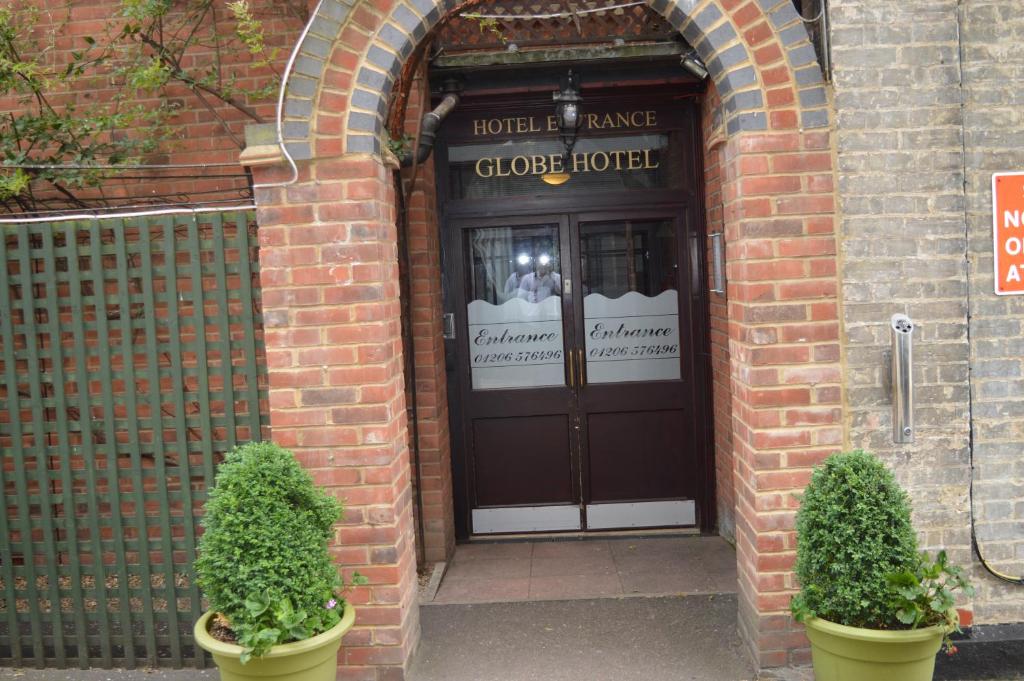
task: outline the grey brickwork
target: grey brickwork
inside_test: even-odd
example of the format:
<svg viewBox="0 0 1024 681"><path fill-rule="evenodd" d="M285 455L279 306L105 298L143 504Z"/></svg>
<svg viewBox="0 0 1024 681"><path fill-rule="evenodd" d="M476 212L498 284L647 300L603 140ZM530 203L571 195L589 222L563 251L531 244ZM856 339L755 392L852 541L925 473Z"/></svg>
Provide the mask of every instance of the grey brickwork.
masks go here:
<svg viewBox="0 0 1024 681"><path fill-rule="evenodd" d="M1018 0L969 0L962 7L964 107L968 223L969 227L973 438L976 469L975 500L978 537L984 555L999 571L1024 576L1024 296L997 297L993 294L991 174L997 171L1024 171L1024 51L1024 8ZM984 578L977 599L978 617L986 621L1024 620L1024 587L1007 584Z"/></svg>
<svg viewBox="0 0 1024 681"><path fill-rule="evenodd" d="M1008 18L1021 8L1018 0L963 0L963 89L961 85L961 49L957 0L835 0L831 2L835 109L838 132L838 189L841 211L841 254L848 445L875 450L890 462L913 498L916 524L926 548L946 547L957 562L970 563L979 588L975 603L976 622L1024 620L1024 588L1003 586L983 572L971 555L968 504L970 416L973 409L980 536L987 552L1016 574L1024 568L1024 378L1023 349L1024 299L997 299L992 293L989 173L997 167L1024 169L1020 82L1024 61L1018 46L1024 35L1024 20ZM888 368L889 318L895 311L909 314L916 322L916 442L912 445L892 444ZM973 378L973 403L968 378Z"/></svg>
<svg viewBox="0 0 1024 681"><path fill-rule="evenodd" d="M720 0L649 0L652 7L666 16L697 49L706 62L727 108L727 131L731 133L767 130L768 120L764 112L756 110L763 104L751 99L752 93L760 91L758 79L749 54L733 25L723 12ZM346 151L380 153L386 106L402 63L442 15L457 4L452 0L404 0L396 4L375 35L357 79L376 100L351 101L354 111L350 113L345 136ZM314 153L313 137L316 96L331 52L356 0L324 0L315 16L311 18L309 31L299 48L293 75L286 93L285 120L292 123L283 137L295 160L310 160ZM830 124L819 67L804 25L790 0L758 0L758 5L768 16L773 27L777 30L789 63L796 70L802 127L821 128ZM374 125L368 130L364 117L367 113L375 117Z"/></svg>

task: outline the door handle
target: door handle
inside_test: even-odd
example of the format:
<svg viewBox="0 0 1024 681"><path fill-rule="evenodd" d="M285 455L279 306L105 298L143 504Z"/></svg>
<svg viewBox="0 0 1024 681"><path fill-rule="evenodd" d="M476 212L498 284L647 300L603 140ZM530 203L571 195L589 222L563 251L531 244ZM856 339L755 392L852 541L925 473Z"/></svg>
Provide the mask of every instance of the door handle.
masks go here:
<svg viewBox="0 0 1024 681"><path fill-rule="evenodd" d="M585 351L581 348L575 349L578 354L577 362L579 369L579 382L580 387L587 385Z"/></svg>
<svg viewBox="0 0 1024 681"><path fill-rule="evenodd" d="M894 314L891 319L892 353L891 361L892 365L891 379L893 398L893 439L895 443L914 443L913 417L914 413L914 398L912 346L914 324L908 316L901 314Z"/></svg>
<svg viewBox="0 0 1024 681"><path fill-rule="evenodd" d="M572 349L567 351L569 363L569 387L574 390L576 386L575 377L575 358L574 353Z"/></svg>

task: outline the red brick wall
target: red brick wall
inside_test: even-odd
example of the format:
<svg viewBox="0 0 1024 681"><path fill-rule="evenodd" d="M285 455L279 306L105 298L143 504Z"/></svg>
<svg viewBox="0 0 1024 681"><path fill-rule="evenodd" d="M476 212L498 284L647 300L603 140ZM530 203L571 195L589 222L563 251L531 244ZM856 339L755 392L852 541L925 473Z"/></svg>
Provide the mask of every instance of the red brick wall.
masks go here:
<svg viewBox="0 0 1024 681"><path fill-rule="evenodd" d="M762 667L807 661L805 636L789 615L788 603L796 587L792 573L795 556L795 516L799 493L810 479L811 467L839 448L842 441L833 188L831 165L832 140L828 131L798 131L794 122L763 134L751 134L725 143L724 185L730 316L730 355L732 362L733 438L736 473L738 566L741 574L740 624Z"/></svg>
<svg viewBox="0 0 1024 681"><path fill-rule="evenodd" d="M720 534L730 539L735 538L735 486L733 466L730 367L728 340L728 302L726 294L713 292L713 253L709 237L707 244L708 299L710 348L710 364L712 387L712 416L714 428L713 442L715 455L717 520ZM706 229L708 234L724 231L724 220L722 190L722 145L726 139L722 133L719 108L721 104L719 95L713 83L709 82L708 91L702 103L702 128L704 148L704 180Z"/></svg>
<svg viewBox="0 0 1024 681"><path fill-rule="evenodd" d="M401 345L397 247L392 170L372 156L354 155L306 164L296 185L258 190L261 256L272 437L292 450L319 483L346 503L346 517L337 530L334 554L349 576L354 569L369 578L369 585L352 589L348 595L358 610L356 628L346 636L340 679L374 679L378 669L402 669L418 639L413 507ZM278 181L289 174L278 169L255 169L257 182Z"/></svg>
<svg viewBox="0 0 1024 681"><path fill-rule="evenodd" d="M169 121L172 136L162 148L141 160L148 164L237 163L245 125L258 121L209 94L202 95L209 107L189 88L173 81L158 94L181 107ZM102 193L96 189L75 189L73 193L93 205L101 195L116 205L145 203L156 197L173 197L174 202L226 199L246 203L249 182L242 166L204 170L142 170L114 173L103 181ZM31 42L45 51L44 64L55 72L68 63L72 51L87 50L86 36L95 38L99 46L105 44L105 36L120 31L121 0L94 0L89 2L43 3ZM214 3L217 31L225 48L218 52L206 38L189 49L181 63L193 73L201 74L207 67L219 62L224 79L235 77L237 87L256 89L271 81L271 69L252 67L249 53L230 41L235 25L222 1ZM286 14L281 4L270 0L249 0L255 14L263 21L268 47L278 49L276 71L281 71L301 28L301 20ZM70 92L53 92L48 98L57 108L73 102L82 112L93 104L111 101L118 91L118 81L112 74L113 62L102 68L89 70ZM270 96L259 100L245 101L265 123L275 121L277 92ZM0 113L18 113L30 107L14 97L0 98ZM46 182L35 183L42 197L56 198ZM133 98L129 103L156 106L156 92L148 99ZM213 27L212 18L203 24L203 32ZM60 199L51 205L55 208L69 204Z"/></svg>
<svg viewBox="0 0 1024 681"><path fill-rule="evenodd" d="M420 498L422 502L424 557L427 562L446 561L454 551L455 539L446 375L442 321L441 239L438 219L433 155L416 169L414 187L408 203L412 317L415 352L415 375L419 446ZM425 86L425 67L420 69L411 95L406 117L406 132L414 141L421 116L431 107ZM413 177L411 168L402 173L406 183Z"/></svg>

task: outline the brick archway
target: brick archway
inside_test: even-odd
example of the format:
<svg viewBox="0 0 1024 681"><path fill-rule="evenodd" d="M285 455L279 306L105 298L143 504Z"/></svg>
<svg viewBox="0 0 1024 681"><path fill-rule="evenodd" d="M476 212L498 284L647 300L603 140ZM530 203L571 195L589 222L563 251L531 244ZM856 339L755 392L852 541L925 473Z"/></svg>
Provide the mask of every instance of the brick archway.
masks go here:
<svg viewBox="0 0 1024 681"><path fill-rule="evenodd" d="M402 2L347 3L340 0L323 0L311 21L309 31L301 45L285 101L283 136L293 157L300 161L337 153L332 147L317 142L319 129L341 125L344 153L378 153L390 94L403 65L418 43L459 3L448 0L409 0ZM695 47L707 65L720 94L728 133L770 130L766 109L787 105L803 129L828 127L829 117L820 69L803 23L789 0L648 0L651 7L662 14Z"/></svg>
<svg viewBox="0 0 1024 681"><path fill-rule="evenodd" d="M388 98L404 62L416 45L455 3L430 0L323 0L310 24L289 83L283 130L290 153L299 161L299 180L288 186L258 190L262 282L273 438L293 449L318 480L348 502L348 515L336 538L338 560L370 577L371 584L351 592L360 612L358 626L347 639L343 663L352 678L399 678L418 639L412 499L404 399L393 185L380 151ZM733 467L740 594L740 631L761 667L804 660L804 639L787 614L792 588L794 495L807 481L811 466L842 444L832 145L826 88L802 22L789 0L652 0L651 6L665 16L704 57L721 98L720 125L707 141L721 160L721 212L727 244L729 293L728 328L731 363ZM253 168L257 183L284 178L289 173L275 166Z"/></svg>

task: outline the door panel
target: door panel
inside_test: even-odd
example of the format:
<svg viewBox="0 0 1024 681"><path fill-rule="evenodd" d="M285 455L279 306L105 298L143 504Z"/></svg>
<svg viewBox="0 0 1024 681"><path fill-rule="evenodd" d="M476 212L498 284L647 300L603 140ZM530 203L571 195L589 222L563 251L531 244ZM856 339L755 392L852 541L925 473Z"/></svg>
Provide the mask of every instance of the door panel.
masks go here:
<svg viewBox="0 0 1024 681"><path fill-rule="evenodd" d="M480 418L473 421L475 460L476 501L478 507L574 503L574 489L572 475L569 419L567 415L539 415L513 418Z"/></svg>
<svg viewBox="0 0 1024 681"><path fill-rule="evenodd" d="M690 354L695 350L689 332L690 281L683 215L637 210L626 213L576 216L571 221L574 245L578 244L579 254L574 260L582 300L577 303L577 338L587 362L578 392L578 412L582 428L583 494L588 527L604 528L692 524L701 463L693 419Z"/></svg>
<svg viewBox="0 0 1024 681"><path fill-rule="evenodd" d="M452 250L457 256L458 268L447 274L460 283L454 287L459 376L464 418L462 430L468 453L469 496L473 529L477 533L520 531L550 531L580 528L578 446L573 425L576 421L572 391L566 380L566 344L572 342L572 307L563 295L562 254L568 252L568 221L562 216L453 221Z"/></svg>
<svg viewBox="0 0 1024 681"><path fill-rule="evenodd" d="M672 219L637 219L631 218L596 222L581 222L578 227L580 281L583 298L583 335L585 342L587 384L680 379L679 290L677 222Z"/></svg>
<svg viewBox="0 0 1024 681"><path fill-rule="evenodd" d="M697 521L696 504L694 500L673 500L669 501L657 501L591 504L586 506L587 520L587 530L609 529L665 527L682 527L695 525Z"/></svg>
<svg viewBox="0 0 1024 681"><path fill-rule="evenodd" d="M685 456L680 456L680 445L687 442L686 413L680 410L587 413L587 422L590 501L594 503L609 501L627 501L669 499L692 495L694 476L688 474Z"/></svg>
<svg viewBox="0 0 1024 681"><path fill-rule="evenodd" d="M476 227L465 230L465 246L467 273L467 319L470 350L471 383L473 390L564 385L564 337L562 332L561 263L559 256L559 224L550 224Z"/></svg>

